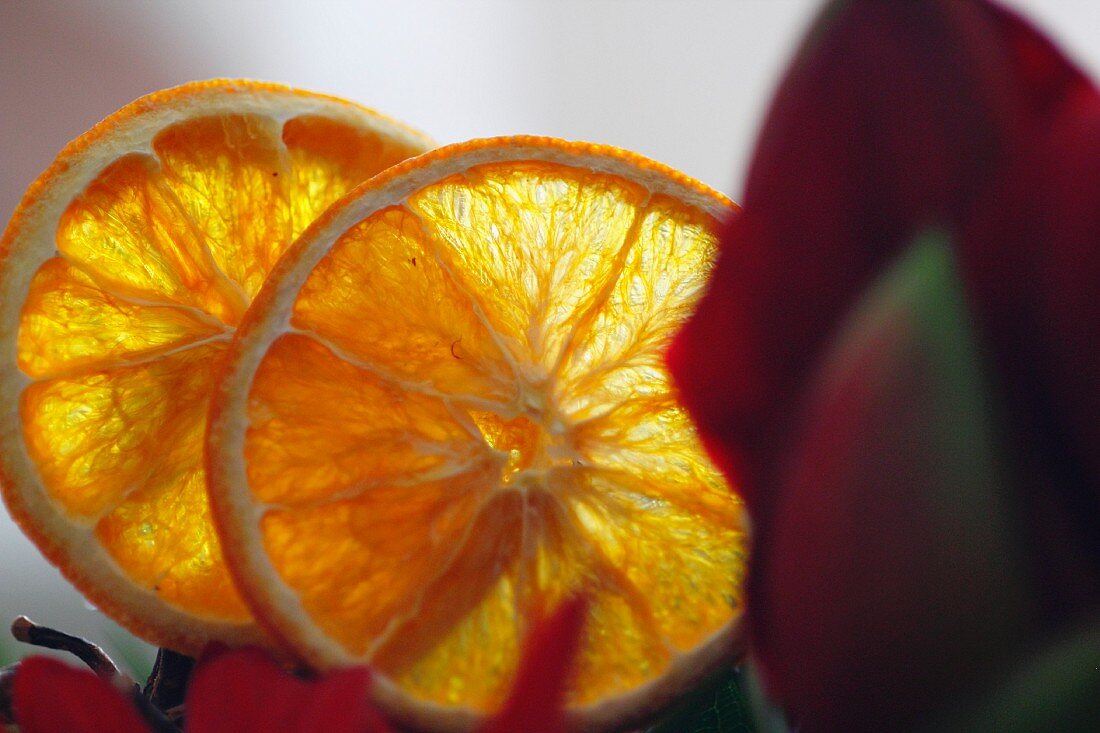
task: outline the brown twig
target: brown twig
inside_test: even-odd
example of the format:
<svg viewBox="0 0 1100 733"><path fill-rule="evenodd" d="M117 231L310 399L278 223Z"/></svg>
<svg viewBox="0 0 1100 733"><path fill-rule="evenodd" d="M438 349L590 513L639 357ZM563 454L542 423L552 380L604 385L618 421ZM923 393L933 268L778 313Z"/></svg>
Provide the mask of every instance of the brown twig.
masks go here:
<svg viewBox="0 0 1100 733"><path fill-rule="evenodd" d="M96 675L110 683L131 698L139 712L155 733L179 733L178 721L182 718L180 704L193 661L190 658L162 649L144 692L131 677L123 672L100 647L86 640L37 624L25 616L18 616L11 626L12 635L19 641L36 646L69 652L85 663ZM19 664L0 669L0 723L15 721L11 700L11 682ZM165 713L163 708L173 707L174 716Z"/></svg>
<svg viewBox="0 0 1100 733"><path fill-rule="evenodd" d="M183 704L189 678L195 663L195 659L164 648L158 650L155 664L143 691L144 696L160 710L168 711Z"/></svg>
<svg viewBox="0 0 1100 733"><path fill-rule="evenodd" d="M185 705L179 705L165 710L164 713L168 720L181 729L182 729L185 715Z"/></svg>
<svg viewBox="0 0 1100 733"><path fill-rule="evenodd" d="M135 685L132 691L132 699L138 711L149 725L154 733L180 733L180 726L176 723L181 722L182 715L177 715L174 720L170 713L167 713L152 703Z"/></svg>
<svg viewBox="0 0 1100 733"><path fill-rule="evenodd" d="M14 638L21 642L37 646L69 652L80 659L97 675L102 678L125 687L136 684L129 676L122 672L109 656L98 646L84 639L67 634L48 627L38 625L27 617L21 615L16 618L11 627L11 632Z"/></svg>

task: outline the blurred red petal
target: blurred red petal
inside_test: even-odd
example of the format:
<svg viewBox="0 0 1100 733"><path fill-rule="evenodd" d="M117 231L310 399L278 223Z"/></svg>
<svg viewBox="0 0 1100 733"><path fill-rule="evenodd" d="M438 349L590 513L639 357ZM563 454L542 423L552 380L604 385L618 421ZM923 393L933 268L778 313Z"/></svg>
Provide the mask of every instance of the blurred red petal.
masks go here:
<svg viewBox="0 0 1100 733"><path fill-rule="evenodd" d="M1074 90L1067 98L1075 111L1049 121L1046 135L1035 143L991 199L987 210L970 224L960 258L997 372L999 390L1005 405L1005 431L1013 440L1017 472L1023 479L1019 500L1023 540L1031 549L1036 597L1042 600L1048 623L1064 623L1100 601L1100 450L1100 421L1100 303L1095 296L1100 278L1100 97L1091 88Z"/></svg>
<svg viewBox="0 0 1100 733"><path fill-rule="evenodd" d="M1020 146L1009 173L991 189L988 200L964 230L965 246L960 249L960 259L979 321L998 371L998 386L1005 405L1005 431L1013 440L1017 473L1022 477L1019 504L1021 543L1028 547L1035 597L1040 600L1047 627L1068 623L1100 601L1100 450L1100 421L1100 303L1095 296L1100 274L1100 91L1045 37L1012 11L991 5L988 16L1006 42L1013 80L1031 117L1026 142Z"/></svg>
<svg viewBox="0 0 1100 733"><path fill-rule="evenodd" d="M986 7L983 18L996 28L1006 47L1004 56L1013 76L1009 83L1025 99L1024 103L1033 119L1039 123L1056 120L1064 116L1075 117L1095 103L1096 95L1093 83L1082 71L1071 63L1056 45L1019 14L1005 7L992 3Z"/></svg>
<svg viewBox="0 0 1100 733"><path fill-rule="evenodd" d="M781 502L764 563L752 577L750 613L755 645L769 689L785 702L806 731L908 729L932 704L975 688L1027 643L1029 604L1012 539L988 392L946 242L932 237L914 247L854 315L814 380L809 408L800 422L798 448L787 458Z"/></svg>
<svg viewBox="0 0 1100 733"><path fill-rule="evenodd" d="M1075 453L1087 466L1094 492L1092 520L1100 527L1100 433L1100 328L1100 135L1100 97L1092 95L1088 114L1065 119L1051 131L1050 159L1056 160L1049 175L1045 214L1047 241L1059 244L1043 248L1045 287L1040 288L1040 306L1048 326L1042 333L1046 353L1050 354L1051 385L1055 398L1070 422L1067 436ZM1100 557L1100 546L1096 546L1096 557Z"/></svg>
<svg viewBox="0 0 1100 733"><path fill-rule="evenodd" d="M347 668L327 673L312 681L296 678L282 668L266 653L258 649L251 648L228 651L222 649L200 662L193 675L187 697L186 733L217 733L233 731L263 731L267 733L387 733L390 729L369 703L370 671L363 667Z"/></svg>
<svg viewBox="0 0 1100 733"><path fill-rule="evenodd" d="M1012 506L1019 542L1030 563L1032 595L1046 605L1032 636L1050 632L1100 599L1100 390L1100 302L1094 297L1100 277L1100 145L1097 89L1051 43L1020 17L992 3L947 0L901 3L850 0L828 4L787 73L763 127L746 186L743 213L727 224L716 274L695 316L672 345L670 365L710 450L736 473L753 517L754 543L749 579L750 634L773 684L809 674L795 658L768 659L770 645L793 642L763 624L792 609L761 596L774 584L807 583L799 612L813 618L815 599L841 603L831 588L866 588L875 578L827 557L882 540L877 526L850 520L864 515L856 487L830 495L810 482L789 484L790 457L812 449L799 427L810 381L855 301L916 233L934 225L952 233L980 348L989 358L1004 434L1013 451L1015 484L1000 487ZM797 572L784 577L775 565L781 543L784 564L800 552L823 574L817 581ZM908 654L908 646L871 635L883 657ZM836 455L859 448L850 434L836 434ZM829 675L824 677L795 695L830 693ZM858 675L859 665L843 667L843 644L835 645L831 661ZM956 670L943 661L935 668L949 680ZM831 521L847 528L845 534L825 531ZM899 681L882 675L877 684L884 688ZM814 470L827 471L832 464L813 462Z"/></svg>
<svg viewBox="0 0 1100 733"><path fill-rule="evenodd" d="M756 486L768 484L774 442L791 429L787 418L799 398L799 386L826 345L839 318L876 273L917 228L963 215L1000 165L1008 134L993 112L988 87L958 42L952 23L957 2L888 3L856 1L829 5L779 87L758 142L746 187L743 215L731 221L724 234L721 258L711 288L674 348L672 365L687 402L704 430L748 454L747 498L757 516L768 513L767 496L756 496Z"/></svg>
<svg viewBox="0 0 1100 733"><path fill-rule="evenodd" d="M764 470L764 476L747 476L751 502L755 485L767 483L767 468L775 463L767 447L789 431L787 420L808 371L825 347L841 315L908 237L929 224L953 225L968 219L997 176L1003 174L1026 126L1013 71L1006 61L1009 51L983 5L953 2L891 3L854 1L828 5L778 89L757 145L746 187L744 214L730 222L724 235L721 259L708 295L674 347L672 363L686 400L703 428L739 450L760 443L763 454L749 449L753 470Z"/></svg>
<svg viewBox="0 0 1100 733"><path fill-rule="evenodd" d="M587 603L583 598L574 598L566 601L531 631L526 641L523 656L509 696L499 712L481 729L480 733L565 733L564 697L579 645L581 631L586 617Z"/></svg>
<svg viewBox="0 0 1100 733"><path fill-rule="evenodd" d="M85 670L79 670L47 657L30 657L20 662L13 684L13 706L20 733L150 733L146 724L131 702L108 682Z"/></svg>

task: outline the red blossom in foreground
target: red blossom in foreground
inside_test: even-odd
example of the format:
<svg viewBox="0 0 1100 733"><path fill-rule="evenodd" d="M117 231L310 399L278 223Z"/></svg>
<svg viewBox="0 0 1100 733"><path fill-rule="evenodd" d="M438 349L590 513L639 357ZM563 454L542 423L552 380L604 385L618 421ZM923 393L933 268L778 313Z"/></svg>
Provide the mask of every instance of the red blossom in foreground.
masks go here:
<svg viewBox="0 0 1100 733"><path fill-rule="evenodd" d="M999 675L1061 635L1100 616L1100 194L1100 95L1093 84L1025 20L991 2L846 0L827 4L781 83L762 130L745 187L743 211L723 232L720 260L710 289L669 355L674 375L710 449L744 491L755 528L747 591L750 643L767 689L806 730L897 729L925 720L930 711L982 693Z"/></svg>
<svg viewBox="0 0 1100 733"><path fill-rule="evenodd" d="M89 671L75 669L49 657L31 657L22 661L14 678L12 694L14 711L21 733L148 733L149 729L141 716L121 691Z"/></svg>
<svg viewBox="0 0 1100 733"><path fill-rule="evenodd" d="M338 669L308 680L293 676L261 649L249 648L232 650L220 649L207 654L196 667L187 690L185 733L222 733L256 731L266 733L393 733L391 728L369 702L370 671L363 667ZM20 663L14 679L13 708L21 733L151 733L152 729L123 691L89 671L75 669L48 657L31 657ZM501 711L483 726L480 733L558 733L564 730L563 700L585 616L586 604L581 598L565 602L531 632L513 688Z"/></svg>
<svg viewBox="0 0 1100 733"><path fill-rule="evenodd" d="M370 671L365 667L357 667L334 670L313 680L303 680L290 675L264 651L252 647L238 650L218 652L203 660L194 673L186 694L186 733L218 733L224 731L268 731L275 733L390 733L390 729L369 702Z"/></svg>
<svg viewBox="0 0 1100 733"><path fill-rule="evenodd" d="M587 605L583 598L575 598L565 602L531 632L526 641L526 647L509 696L496 716L482 728L481 733L557 733L565 730L564 698L585 618Z"/></svg>

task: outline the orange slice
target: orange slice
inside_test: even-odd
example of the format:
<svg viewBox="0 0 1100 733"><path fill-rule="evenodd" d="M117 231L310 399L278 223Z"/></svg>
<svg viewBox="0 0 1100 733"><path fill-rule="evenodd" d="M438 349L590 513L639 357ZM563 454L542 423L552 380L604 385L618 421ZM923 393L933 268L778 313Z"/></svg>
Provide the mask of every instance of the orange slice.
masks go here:
<svg viewBox="0 0 1100 733"><path fill-rule="evenodd" d="M151 642L195 653L210 638L232 642L259 639L258 632L227 571L209 515L201 457L206 411L213 378L238 322L278 256L325 207L356 184L392 164L430 147L425 137L374 112L337 99L266 84L212 80L151 94L115 113L69 145L29 189L4 234L0 252L0 460L4 498L17 521L51 561L101 609Z"/></svg>
<svg viewBox="0 0 1100 733"><path fill-rule="evenodd" d="M406 724L433 730L468 730L501 703L515 668L519 645L531 624L572 594L585 593L591 605L569 706L576 728L613 727L654 710L730 657L738 645L746 539L742 505L705 455L663 365L666 347L701 295L715 256L717 221L734 210L727 198L642 157L605 147L520 136L446 147L391 168L330 208L285 255L243 321L211 406L206 452L211 498L231 569L258 619L314 667L367 662L378 670L378 702Z"/></svg>

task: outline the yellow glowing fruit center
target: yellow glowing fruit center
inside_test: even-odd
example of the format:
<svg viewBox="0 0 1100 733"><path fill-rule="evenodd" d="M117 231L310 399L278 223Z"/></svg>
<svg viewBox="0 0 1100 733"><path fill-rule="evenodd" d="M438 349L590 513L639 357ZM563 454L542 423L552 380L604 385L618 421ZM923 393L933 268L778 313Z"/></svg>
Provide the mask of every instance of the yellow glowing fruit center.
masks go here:
<svg viewBox="0 0 1100 733"><path fill-rule="evenodd" d="M552 436L545 427L523 415L507 421L495 413L471 410L469 414L489 447L495 451L500 465L501 485L526 487L538 485L540 472L544 473L549 464L551 450L548 444L552 439L556 448L562 444L561 436Z"/></svg>

